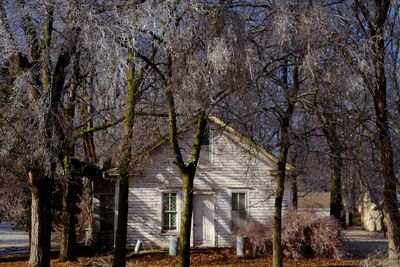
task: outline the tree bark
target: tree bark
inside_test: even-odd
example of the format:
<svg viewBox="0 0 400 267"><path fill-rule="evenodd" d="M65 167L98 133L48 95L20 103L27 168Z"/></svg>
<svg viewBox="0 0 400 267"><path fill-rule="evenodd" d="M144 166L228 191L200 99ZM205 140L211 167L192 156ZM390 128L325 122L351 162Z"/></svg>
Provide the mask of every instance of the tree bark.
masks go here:
<svg viewBox="0 0 400 267"><path fill-rule="evenodd" d="M383 210L388 223L387 227L389 248L389 259L400 259L400 217L396 190L397 180L394 169L393 160L393 152L389 129L386 98L386 80L384 66L385 46L383 36L383 24L382 27L374 37L374 50L375 58L374 63L375 71L376 87L374 93L374 102L376 118L376 127L378 135L378 143L380 154L380 173L383 183Z"/></svg>
<svg viewBox="0 0 400 267"><path fill-rule="evenodd" d="M174 162L178 169L182 183L183 205L180 228L179 243L176 265L178 267L183 267L190 266L190 241L191 225L193 205L193 184L201 149L202 140L205 134L207 123L207 116L205 110L201 111L197 116L197 123L195 128L194 137L188 164L184 162L178 140L177 124L173 90L170 85L166 85L166 94L168 118L169 140L171 150L174 158Z"/></svg>
<svg viewBox="0 0 400 267"><path fill-rule="evenodd" d="M127 230L128 206L129 179L126 179L126 175L124 180L120 176L118 183L119 190L118 201L117 228L115 238L116 238L115 242L115 246L113 264L114 267L125 267L126 244Z"/></svg>
<svg viewBox="0 0 400 267"><path fill-rule="evenodd" d="M93 194L94 188L93 181L85 177L83 179L83 191L82 198L83 208L85 211L86 218L84 222L85 232L85 245L90 246L94 245L95 240L94 236L93 225ZM89 133L82 136L83 146L86 161L90 162L90 164L94 165L97 163L96 148L93 137L93 133ZM82 123L86 124L86 129L93 128L93 120L90 119L86 122L87 119L92 110L91 106L85 104L80 108L81 116ZM92 103L90 96L86 100L87 103Z"/></svg>
<svg viewBox="0 0 400 267"><path fill-rule="evenodd" d="M181 222L179 236L179 243L177 261L176 266L189 266L190 260L190 247L191 225L192 221L193 201L193 191L194 173L189 174L185 174L181 173L182 187L182 194L183 202L181 216Z"/></svg>
<svg viewBox="0 0 400 267"><path fill-rule="evenodd" d="M273 267L281 267L283 258L281 241L282 227L282 207L284 192L284 186L286 170L286 166L287 158L289 147L287 129L285 130L282 128L283 133L281 135L281 150L278 163L278 174L276 178L275 200L274 213L274 222L273 245Z"/></svg>
<svg viewBox="0 0 400 267"><path fill-rule="evenodd" d="M85 230L85 245L90 246L94 245L95 240L94 236L93 225L93 197L94 187L93 183L90 179L84 178L83 183L83 200L82 202L86 211ZM93 133L89 133L83 136L83 144L86 161L90 162L90 164L94 165L97 163L97 159L95 146ZM85 106L80 109L81 111L82 117L86 119L91 112L91 105ZM89 120L87 123L87 128L93 128L93 120ZM89 100L88 103L92 103Z"/></svg>
<svg viewBox="0 0 400 267"><path fill-rule="evenodd" d="M70 80L69 97L65 111L63 113L64 121L66 128L63 133L65 140L63 144L63 158L59 160L62 162L62 173L60 174L63 192L62 197L62 211L61 218L62 224L61 245L59 259L60 262L72 261L76 261L76 231L77 211L76 207L77 203L77 187L75 184L73 173L73 165L71 161L75 153L75 141L73 131L74 126L75 106L76 95L79 71L79 55L77 54L74 61L72 76Z"/></svg>
<svg viewBox="0 0 400 267"><path fill-rule="evenodd" d="M51 199L52 183L50 178L41 176L44 175L38 170L33 170L28 173L28 177L32 192L31 209L31 227L30 250L30 255L28 265L30 267L50 267L50 252L51 245L50 241L51 233Z"/></svg>
<svg viewBox="0 0 400 267"><path fill-rule="evenodd" d="M330 203L330 215L337 219L341 224L344 229L346 226L343 203L342 198L342 192L341 183L342 177L341 172L343 164L343 161L339 153L333 151L331 146L329 158L330 157L331 181L331 185L330 192L331 190Z"/></svg>
<svg viewBox="0 0 400 267"><path fill-rule="evenodd" d="M337 219L343 227L346 227L342 197L342 190L341 186L343 161L341 153L342 155L343 148L339 137L334 114L335 112L335 105L333 97L329 91L327 95L322 101L324 102L323 107L323 111L319 111L316 102L314 103L315 113L319 121L325 138L329 147L328 152L330 163L330 215Z"/></svg>
<svg viewBox="0 0 400 267"><path fill-rule="evenodd" d="M378 135L378 148L380 152L380 173L383 185L383 209L387 222L387 229L389 249L389 259L400 259L400 216L396 190L397 180L395 173L393 161L393 153L388 120L387 100L386 99L387 95L385 67L385 57L386 53L385 44L385 27L390 6L390 0L384 0L382 1L375 1L375 16L371 18L371 14L362 2L356 1L357 6L360 7L369 27L372 44L372 49L371 53L372 57L374 72L374 81L372 87L374 102L376 131Z"/></svg>
<svg viewBox="0 0 400 267"><path fill-rule="evenodd" d="M59 259L60 262L72 261L76 261L76 197L76 188L73 188L72 163L69 155L65 155L64 160L63 168L64 174L62 177L63 190L62 201L62 213L61 218L62 224L61 245Z"/></svg>
<svg viewBox="0 0 400 267"><path fill-rule="evenodd" d="M342 227L346 227L345 217L342 196L342 170L343 166L342 151L342 146L338 135L337 130L332 113L334 108L333 105L329 104L331 100L327 100L330 110L324 114L325 120L324 123L322 117L319 118L322 125L322 130L328 143L329 149L328 153L330 162L331 183L330 186L330 215L337 219L341 223Z"/></svg>
<svg viewBox="0 0 400 267"><path fill-rule="evenodd" d="M291 184L292 200L292 208L293 210L297 210L298 208L298 197L297 180L295 175Z"/></svg>
<svg viewBox="0 0 400 267"><path fill-rule="evenodd" d="M45 176L43 171L35 167L28 173L28 180L31 187L32 194L31 205L31 228L30 251L30 255L28 265L30 267L46 267L50 266L51 243L51 196L53 185L52 177ZM37 90L36 86L41 85L44 91L49 90L50 84L49 55L47 49L50 45L52 35L53 19L53 13L54 9L52 5L46 5L47 15L43 39L39 52L38 40L36 39L30 43L30 53L32 61L42 59L42 71L41 76L38 72L38 77L34 78L35 82L31 89L32 95L37 97ZM46 133L49 134L49 129L46 127Z"/></svg>
<svg viewBox="0 0 400 267"><path fill-rule="evenodd" d="M282 82L286 97L287 104L287 108L280 116L280 145L279 143L280 152L277 164L278 170L276 180L274 214L273 250L273 267L282 267L283 261L282 245L281 241L282 229L282 206L284 194L287 158L290 146L290 138L289 134L290 128L290 123L294 110L296 95L300 87L299 76L299 71L297 66L294 66L292 73L293 86L289 86L288 75L288 67L284 67Z"/></svg>
<svg viewBox="0 0 400 267"><path fill-rule="evenodd" d="M132 158L132 132L134 125L134 111L138 95L138 90L143 78L143 67L139 68L135 76L134 52L132 48L128 48L128 79L127 83L128 93L124 114L125 120L124 124L123 137L121 149L122 153L119 165L119 177L118 184L119 188L118 205L118 211L116 235L113 265L115 267L125 267L126 244L127 230L128 206L129 178L130 165ZM132 11L132 21L135 25L137 18L137 14Z"/></svg>
<svg viewBox="0 0 400 267"><path fill-rule="evenodd" d="M84 209L85 217L84 225L85 229L85 245L90 246L94 245L95 240L94 236L93 225L93 194L94 188L93 181L85 177L83 179L83 188L82 205L82 209ZM93 133L92 132L82 136L83 146L84 150L85 160L86 161L93 165L97 164L97 159ZM92 106L84 104L80 107L81 119L81 124L86 124L86 129L93 128L93 119L86 121L92 111ZM91 96L85 98L85 103L92 103ZM92 76L90 82L93 83L93 78Z"/></svg>

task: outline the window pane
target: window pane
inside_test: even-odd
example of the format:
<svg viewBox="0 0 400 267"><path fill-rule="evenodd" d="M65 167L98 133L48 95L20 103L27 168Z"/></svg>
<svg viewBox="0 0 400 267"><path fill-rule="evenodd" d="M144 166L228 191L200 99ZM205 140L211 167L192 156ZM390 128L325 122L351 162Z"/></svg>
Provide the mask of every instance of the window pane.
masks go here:
<svg viewBox="0 0 400 267"><path fill-rule="evenodd" d="M174 193L170 194L170 209L168 210L172 211L176 211L176 195L177 194Z"/></svg>
<svg viewBox="0 0 400 267"><path fill-rule="evenodd" d="M162 206L162 222L163 230L173 230L177 229L176 227L177 221L176 223L177 213L177 194L175 193L163 193Z"/></svg>
<svg viewBox="0 0 400 267"><path fill-rule="evenodd" d="M238 211L245 210L246 206L245 201L245 193L232 193L232 210L234 211Z"/></svg>
<svg viewBox="0 0 400 267"><path fill-rule="evenodd" d="M169 201L168 194L163 194L163 205L162 209L163 207L163 212L169 210Z"/></svg>
<svg viewBox="0 0 400 267"><path fill-rule="evenodd" d="M232 193L232 211L237 211L238 209L238 193Z"/></svg>
<svg viewBox="0 0 400 267"><path fill-rule="evenodd" d="M167 213L163 213L163 228L165 229L169 229L169 221L170 223L169 218L169 214Z"/></svg>
<svg viewBox="0 0 400 267"><path fill-rule="evenodd" d="M171 228L169 229L176 229L176 213L172 213L170 214L171 216L170 215L171 221L171 225L170 223Z"/></svg>
<svg viewBox="0 0 400 267"><path fill-rule="evenodd" d="M239 195L238 203L238 207L240 211L244 211L245 209L245 195L246 194L242 193L237 194Z"/></svg>
<svg viewBox="0 0 400 267"><path fill-rule="evenodd" d="M237 228L244 227L245 225L247 216L246 211L246 198L245 193L232 193L232 215L231 219L232 227Z"/></svg>

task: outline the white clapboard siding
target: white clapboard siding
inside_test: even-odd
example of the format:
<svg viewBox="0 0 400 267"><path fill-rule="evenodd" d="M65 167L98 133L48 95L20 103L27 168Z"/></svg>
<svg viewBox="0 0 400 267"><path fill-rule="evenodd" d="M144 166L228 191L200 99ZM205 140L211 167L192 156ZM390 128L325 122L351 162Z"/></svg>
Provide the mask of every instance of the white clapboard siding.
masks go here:
<svg viewBox="0 0 400 267"><path fill-rule="evenodd" d="M247 199L247 209L249 218L262 222L271 221L274 205L274 195L275 179L268 172L277 168L276 163L272 160L254 149L242 143L239 138L228 132L215 130L212 134L208 151L203 149L194 184L195 193L205 193L214 195L214 204L215 240L216 246L231 246L233 238L231 231L231 202L232 192L245 192ZM178 235L177 232L163 233L161 227L161 196L163 192L178 192L178 210L180 210L181 200L180 189L181 183L177 169L173 163L172 156L167 143L165 143L150 153L149 158L139 176L131 182L129 196L128 241L128 246L133 246L138 239L142 241L145 247L167 247L170 235ZM181 134L182 151L185 156L189 154L193 131L189 130ZM288 205L288 194L286 194L284 200L285 210ZM180 218L178 214L178 223Z"/></svg>

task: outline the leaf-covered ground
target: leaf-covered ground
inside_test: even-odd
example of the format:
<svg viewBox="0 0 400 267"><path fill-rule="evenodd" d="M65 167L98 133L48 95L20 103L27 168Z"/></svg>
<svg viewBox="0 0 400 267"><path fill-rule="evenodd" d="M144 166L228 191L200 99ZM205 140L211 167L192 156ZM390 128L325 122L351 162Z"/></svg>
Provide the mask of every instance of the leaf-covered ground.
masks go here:
<svg viewBox="0 0 400 267"><path fill-rule="evenodd" d="M191 266L271 266L271 258L241 258L234 255L231 250L227 249L216 250L212 249L207 249L203 250L197 251L191 255ZM137 255L130 253L128 256L128 261L127 266L174 266L175 258L168 256L166 252L149 252ZM284 266L363 266L363 260L345 259L341 260L323 259L291 260L287 259L284 263ZM69 262L61 264L55 259L52 260L51 265L63 267L69 266L73 267L78 266L110 266L112 259L112 255L103 255L105 256L89 257L80 257L77 262ZM26 256L12 256L0 258L0 267L18 267L27 265L27 260Z"/></svg>
<svg viewBox="0 0 400 267"><path fill-rule="evenodd" d="M382 266L381 260L377 259L368 261L368 265L365 259L382 258L386 258L387 242L382 233L375 233L367 232L357 228L353 228L345 231L345 237L347 250L351 259L334 260L332 259L321 259L317 258L302 260L285 260L284 266L292 266L294 267L301 266L374 266ZM191 256L191 266L243 266L247 267L258 266L271 266L271 258L240 258L234 255L233 250L227 249L196 249ZM127 266L174 266L175 258L168 256L167 251L145 251L139 254L129 253L127 259L128 261ZM57 259L52 259L51 264L53 266L67 267L68 266L74 267L81 266L111 266L112 259L112 255L100 255L102 256L83 257L79 257L77 262L70 262L61 264L57 262ZM6 256L0 256L0 267L16 267L27 266L28 254L13 254ZM388 267L400 266L400 263L388 263L384 265ZM53 256L56 257L56 252Z"/></svg>

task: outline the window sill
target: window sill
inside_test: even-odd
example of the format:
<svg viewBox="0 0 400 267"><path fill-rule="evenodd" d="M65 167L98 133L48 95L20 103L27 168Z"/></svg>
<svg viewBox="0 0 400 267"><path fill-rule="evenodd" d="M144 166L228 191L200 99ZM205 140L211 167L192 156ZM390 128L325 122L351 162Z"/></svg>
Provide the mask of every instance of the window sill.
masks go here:
<svg viewBox="0 0 400 267"><path fill-rule="evenodd" d="M162 230L161 233L161 235L166 236L177 236L179 235L179 231L177 230Z"/></svg>

